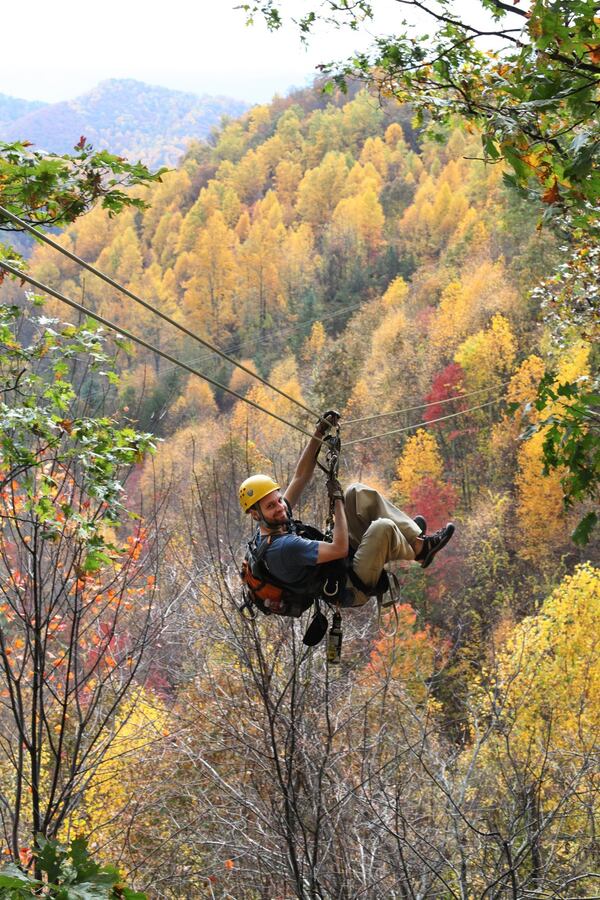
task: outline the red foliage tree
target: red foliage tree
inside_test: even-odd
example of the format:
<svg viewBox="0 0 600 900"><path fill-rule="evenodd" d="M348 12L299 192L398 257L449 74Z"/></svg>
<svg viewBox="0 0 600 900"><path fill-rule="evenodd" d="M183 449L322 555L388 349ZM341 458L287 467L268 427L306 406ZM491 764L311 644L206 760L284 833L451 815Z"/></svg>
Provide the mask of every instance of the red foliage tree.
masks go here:
<svg viewBox="0 0 600 900"><path fill-rule="evenodd" d="M426 477L419 481L411 491L407 511L411 514L420 514L426 517L429 532L441 527L452 518L458 502L458 496L454 487L450 484Z"/></svg>
<svg viewBox="0 0 600 900"><path fill-rule="evenodd" d="M464 390L464 373L462 367L457 363L451 363L434 378L430 392L425 399L427 403L433 403L424 411L424 421L430 421L448 413L455 412L466 408L465 402L448 403L442 402L454 397L460 397Z"/></svg>

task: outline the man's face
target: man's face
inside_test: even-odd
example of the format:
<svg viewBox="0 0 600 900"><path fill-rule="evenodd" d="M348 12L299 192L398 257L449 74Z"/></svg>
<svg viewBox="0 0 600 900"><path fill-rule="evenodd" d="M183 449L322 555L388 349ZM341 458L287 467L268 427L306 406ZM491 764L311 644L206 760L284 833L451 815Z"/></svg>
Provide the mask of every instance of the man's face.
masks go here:
<svg viewBox="0 0 600 900"><path fill-rule="evenodd" d="M288 517L288 512L281 493L279 490L274 490L261 499L259 505L264 519L273 524L286 524ZM253 512L253 517L258 519L258 515Z"/></svg>

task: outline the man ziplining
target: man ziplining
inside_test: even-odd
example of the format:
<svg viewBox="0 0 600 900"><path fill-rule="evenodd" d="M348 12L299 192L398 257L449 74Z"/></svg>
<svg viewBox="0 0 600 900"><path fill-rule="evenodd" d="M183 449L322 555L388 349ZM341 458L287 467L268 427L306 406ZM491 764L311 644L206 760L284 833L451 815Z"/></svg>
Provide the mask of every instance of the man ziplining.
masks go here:
<svg viewBox="0 0 600 900"><path fill-rule="evenodd" d="M331 541L315 539L294 532L291 511L314 474L318 453L324 438L340 416L330 410L320 418L313 436L301 454L288 487L282 494L279 484L269 476L261 474L248 477L239 488L240 506L259 525L253 543L269 578L297 593L314 593L320 577L325 581L332 564L337 564L337 571L346 574L344 589L337 598L342 607L362 606L370 597L380 592L378 586L386 563L396 560L415 560L425 569L452 537L455 527L451 522L431 535L426 535L426 522L422 516L410 517L396 507L376 490L360 483L351 484L344 492L337 478L330 478L327 483L329 498L335 502L334 511L335 523ZM341 570L340 561L346 561Z"/></svg>

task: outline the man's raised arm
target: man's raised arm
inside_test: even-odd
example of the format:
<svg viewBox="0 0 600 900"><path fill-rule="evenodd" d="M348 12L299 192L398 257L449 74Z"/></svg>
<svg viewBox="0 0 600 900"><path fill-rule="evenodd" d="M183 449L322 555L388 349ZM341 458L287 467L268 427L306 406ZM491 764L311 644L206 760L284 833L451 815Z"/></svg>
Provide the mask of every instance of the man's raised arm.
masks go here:
<svg viewBox="0 0 600 900"><path fill-rule="evenodd" d="M319 542L317 564L325 563L344 558L348 555L349 545L348 527L344 503L344 495L339 481L335 479L327 482L328 495L335 501L335 523L333 533L333 540L329 542Z"/></svg>
<svg viewBox="0 0 600 900"><path fill-rule="evenodd" d="M332 409L323 414L316 426L314 434L300 455L294 474L284 494L284 497L293 508L305 487L311 479L315 469L318 453L322 443L322 439L339 418L339 414Z"/></svg>

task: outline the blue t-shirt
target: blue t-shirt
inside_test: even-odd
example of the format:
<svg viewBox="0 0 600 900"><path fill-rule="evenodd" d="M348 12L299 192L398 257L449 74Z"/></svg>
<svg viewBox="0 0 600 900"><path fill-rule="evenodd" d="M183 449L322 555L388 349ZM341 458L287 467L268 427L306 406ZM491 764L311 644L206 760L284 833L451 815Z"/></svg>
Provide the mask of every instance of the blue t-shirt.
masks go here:
<svg viewBox="0 0 600 900"><path fill-rule="evenodd" d="M273 538L271 544L266 551L263 560L267 568L275 578L287 584L292 585L299 583L305 578L313 574L312 568L317 564L318 548L318 541L306 539L294 534L285 534ZM261 542L268 540L267 536L262 536Z"/></svg>

